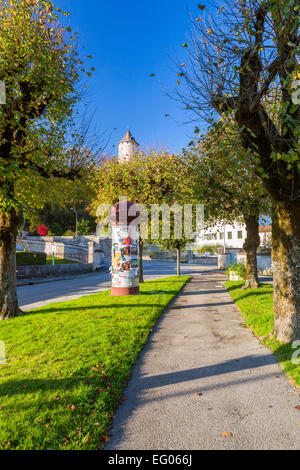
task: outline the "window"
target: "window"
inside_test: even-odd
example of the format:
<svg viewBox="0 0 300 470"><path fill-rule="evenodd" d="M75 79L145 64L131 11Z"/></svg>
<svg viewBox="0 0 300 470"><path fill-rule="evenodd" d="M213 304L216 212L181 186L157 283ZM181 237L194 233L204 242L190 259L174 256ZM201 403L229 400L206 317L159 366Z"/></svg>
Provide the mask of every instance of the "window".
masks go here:
<svg viewBox="0 0 300 470"><path fill-rule="evenodd" d="M237 234L238 239L242 239L243 237L243 232L242 231L238 231Z"/></svg>
<svg viewBox="0 0 300 470"><path fill-rule="evenodd" d="M232 232L228 232L228 233L227 236L228 234L228 239L232 239Z"/></svg>
<svg viewBox="0 0 300 470"><path fill-rule="evenodd" d="M224 239L224 233L219 233L219 239L222 240Z"/></svg>
<svg viewBox="0 0 300 470"><path fill-rule="evenodd" d="M212 239L212 235L210 234L207 235L207 240L211 240Z"/></svg>

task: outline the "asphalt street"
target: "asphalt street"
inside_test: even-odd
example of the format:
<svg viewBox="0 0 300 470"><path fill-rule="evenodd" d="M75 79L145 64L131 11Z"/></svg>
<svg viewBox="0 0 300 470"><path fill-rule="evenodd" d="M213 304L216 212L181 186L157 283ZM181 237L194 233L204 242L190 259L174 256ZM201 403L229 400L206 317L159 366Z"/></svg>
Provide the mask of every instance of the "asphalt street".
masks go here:
<svg viewBox="0 0 300 470"><path fill-rule="evenodd" d="M111 288L109 270L107 269L98 272L80 276L76 276L66 279L60 279L49 282L44 282L37 284L19 286L18 291L19 305L24 311L43 306L50 303L71 300L86 295L94 294ZM149 280L176 274L176 263L163 261L143 261L145 280ZM182 264L182 274L193 274L203 270L210 269L209 267L193 265L188 265Z"/></svg>

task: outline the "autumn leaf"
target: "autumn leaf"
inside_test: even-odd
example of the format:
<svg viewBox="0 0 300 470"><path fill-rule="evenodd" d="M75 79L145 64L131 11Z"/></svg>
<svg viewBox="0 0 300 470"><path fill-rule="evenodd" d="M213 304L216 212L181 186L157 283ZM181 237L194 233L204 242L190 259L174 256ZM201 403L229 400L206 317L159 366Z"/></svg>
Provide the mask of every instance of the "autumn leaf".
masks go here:
<svg viewBox="0 0 300 470"><path fill-rule="evenodd" d="M234 435L230 432L226 431L222 433L222 436L225 437L230 437Z"/></svg>
<svg viewBox="0 0 300 470"><path fill-rule="evenodd" d="M69 404L68 403L67 408L72 410L72 411L76 409L76 406L74 405Z"/></svg>
<svg viewBox="0 0 300 470"><path fill-rule="evenodd" d="M182 46L184 48L188 47L188 45L186 41Z"/></svg>
<svg viewBox="0 0 300 470"><path fill-rule="evenodd" d="M201 4L198 4L198 8L203 11L204 9L205 11L206 6Z"/></svg>
<svg viewBox="0 0 300 470"><path fill-rule="evenodd" d="M300 406L298 405L299 406L295 406L295 409L300 411Z"/></svg>

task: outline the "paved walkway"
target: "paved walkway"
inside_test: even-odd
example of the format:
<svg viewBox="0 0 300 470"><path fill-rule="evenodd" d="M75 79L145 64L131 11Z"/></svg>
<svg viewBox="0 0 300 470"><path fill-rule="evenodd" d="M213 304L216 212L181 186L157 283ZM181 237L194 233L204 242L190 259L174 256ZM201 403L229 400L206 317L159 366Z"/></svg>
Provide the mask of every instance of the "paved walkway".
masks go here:
<svg viewBox="0 0 300 470"><path fill-rule="evenodd" d="M133 371L132 377L125 391L126 400L116 412L110 441L104 449L195 450L200 449L300 449L300 411L295 410L295 406L300 405L300 393L293 388L283 374L272 353L258 341L248 328L243 327L243 319L224 288L224 274L210 271L195 276L156 326ZM232 436L224 437L222 432L230 432Z"/></svg>

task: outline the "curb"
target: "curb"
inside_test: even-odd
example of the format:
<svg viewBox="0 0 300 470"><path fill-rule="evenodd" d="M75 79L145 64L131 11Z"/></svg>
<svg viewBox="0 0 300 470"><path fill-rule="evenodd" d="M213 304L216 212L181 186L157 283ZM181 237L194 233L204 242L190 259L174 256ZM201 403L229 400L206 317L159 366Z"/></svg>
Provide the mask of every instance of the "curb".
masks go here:
<svg viewBox="0 0 300 470"><path fill-rule="evenodd" d="M60 277L60 276L47 279L39 279L37 278L33 279L29 279L22 281L23 280L17 281L17 287L20 287L29 286L47 283L54 282L62 281L71 280L75 278L83 278L88 277L92 274L94 274L99 271L103 271L108 270L108 266L104 266L99 268L96 271L82 275L81 273L75 274L71 276L65 277Z"/></svg>

